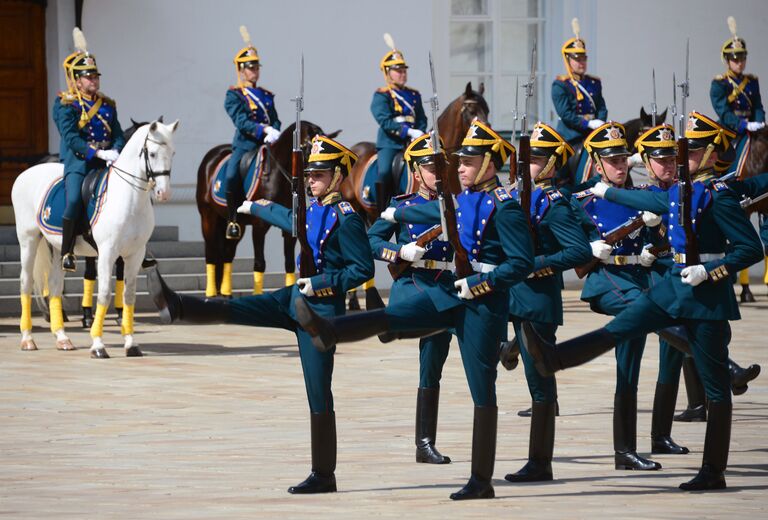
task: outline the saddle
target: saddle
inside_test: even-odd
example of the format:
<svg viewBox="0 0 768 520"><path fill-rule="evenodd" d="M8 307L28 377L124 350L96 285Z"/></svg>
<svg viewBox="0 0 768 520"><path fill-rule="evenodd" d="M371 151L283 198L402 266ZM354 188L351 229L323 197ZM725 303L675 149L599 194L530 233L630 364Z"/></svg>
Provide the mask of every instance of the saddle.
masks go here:
<svg viewBox="0 0 768 520"><path fill-rule="evenodd" d="M244 181L247 177L251 165L261 150L261 147L257 147L251 150L250 150L243 155L238 166L238 171L240 178Z"/></svg>

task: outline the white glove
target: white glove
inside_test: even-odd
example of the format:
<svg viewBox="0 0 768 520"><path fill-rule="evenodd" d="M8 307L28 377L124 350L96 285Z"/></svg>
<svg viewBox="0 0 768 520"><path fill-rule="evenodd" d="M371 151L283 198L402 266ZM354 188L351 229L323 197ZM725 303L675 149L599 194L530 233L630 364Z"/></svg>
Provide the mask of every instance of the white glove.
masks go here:
<svg viewBox="0 0 768 520"><path fill-rule="evenodd" d="M588 125L589 129L594 130L605 124L605 122L601 120L597 119L593 119L589 121L588 120Z"/></svg>
<svg viewBox="0 0 768 520"><path fill-rule="evenodd" d="M474 299L474 294L470 290L466 279L457 280L454 284L454 287L458 290L458 294L459 298L466 300Z"/></svg>
<svg viewBox="0 0 768 520"><path fill-rule="evenodd" d="M640 255L640 260L639 258L640 264L644 267L650 267L656 261L657 257L651 253L650 254L650 249L646 247L642 251Z"/></svg>
<svg viewBox="0 0 768 520"><path fill-rule="evenodd" d="M97 150L95 155L99 158L103 160L108 164L110 164L114 162L118 159L119 155L118 151L114 149L108 150Z"/></svg>
<svg viewBox="0 0 768 520"><path fill-rule="evenodd" d="M407 134L410 139L413 140L423 135L425 133L420 130L415 128L410 128L407 130Z"/></svg>
<svg viewBox="0 0 768 520"><path fill-rule="evenodd" d="M661 216L658 215L649 211L643 211L642 215L642 219L644 223L647 227L655 227L661 224L662 220Z"/></svg>
<svg viewBox="0 0 768 520"><path fill-rule="evenodd" d="M596 196L600 198L605 198L605 194L610 187L607 183L600 181L591 188L591 192Z"/></svg>
<svg viewBox="0 0 768 520"><path fill-rule="evenodd" d="M609 245L603 240L597 240L590 243L592 251L592 255L600 260L607 260L610 256L614 246Z"/></svg>
<svg viewBox="0 0 768 520"><path fill-rule="evenodd" d="M629 157L627 161L628 165L629 168L633 168L633 167L642 165L643 164L643 160L640 154L641 153L635 153Z"/></svg>
<svg viewBox="0 0 768 520"><path fill-rule="evenodd" d="M763 122L747 122L747 124L746 129L751 132L755 132L765 127L765 123Z"/></svg>
<svg viewBox="0 0 768 520"><path fill-rule="evenodd" d="M281 132L270 126L266 126L263 128L264 136L264 142L267 144L271 144L275 142L280 137L280 133Z"/></svg>
<svg viewBox="0 0 768 520"><path fill-rule="evenodd" d="M312 287L312 283L310 278L300 278L295 282L299 288L300 293L307 297L311 297L315 295L315 293Z"/></svg>
<svg viewBox="0 0 768 520"><path fill-rule="evenodd" d="M685 267L681 272L682 283L696 287L704 281L708 279L708 274L705 267L700 264L692 266Z"/></svg>
<svg viewBox="0 0 768 520"><path fill-rule="evenodd" d="M402 246L399 252L399 256L404 260L410 262L414 262L420 260L426 252L426 249L417 245L416 242L411 242Z"/></svg>
<svg viewBox="0 0 768 520"><path fill-rule="evenodd" d="M250 215L251 213L251 206L253 205L253 201L245 200L240 206L237 210L237 213L247 214Z"/></svg>
<svg viewBox="0 0 768 520"><path fill-rule="evenodd" d="M396 208L392 207L388 207L380 214L380 218L381 218L388 222L395 223L397 222L395 218L395 214Z"/></svg>

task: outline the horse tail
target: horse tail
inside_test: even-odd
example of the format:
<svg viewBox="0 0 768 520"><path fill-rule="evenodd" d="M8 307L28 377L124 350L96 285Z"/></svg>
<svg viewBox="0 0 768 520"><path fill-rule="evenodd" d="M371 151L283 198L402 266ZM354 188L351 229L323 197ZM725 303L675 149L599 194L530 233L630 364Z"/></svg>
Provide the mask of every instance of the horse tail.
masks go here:
<svg viewBox="0 0 768 520"><path fill-rule="evenodd" d="M42 296L46 296L47 282L51 269L53 263L51 250L47 240L41 239L38 243L35 259L33 274L34 285L35 293L38 297Z"/></svg>

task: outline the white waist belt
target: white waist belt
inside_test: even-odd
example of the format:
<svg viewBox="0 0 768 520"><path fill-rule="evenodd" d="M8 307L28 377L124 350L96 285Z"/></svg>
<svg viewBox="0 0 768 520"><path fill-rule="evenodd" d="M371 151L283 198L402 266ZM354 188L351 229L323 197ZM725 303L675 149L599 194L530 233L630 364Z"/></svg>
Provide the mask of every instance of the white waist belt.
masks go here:
<svg viewBox="0 0 768 520"><path fill-rule="evenodd" d="M446 261L440 261L428 259L422 259L411 263L411 268L417 268L435 270L453 270L453 263Z"/></svg>
<svg viewBox="0 0 768 520"><path fill-rule="evenodd" d="M494 264L485 263L472 260L470 263L473 270L478 273L489 273L495 270L498 266Z"/></svg>
<svg viewBox="0 0 768 520"><path fill-rule="evenodd" d="M716 260L721 259L725 257L725 253L704 253L699 255L700 262L707 262ZM676 263L685 264L686 262L686 253L674 253L674 260Z"/></svg>
<svg viewBox="0 0 768 520"><path fill-rule="evenodd" d="M608 258L600 261L604 264L611 265L635 265L640 264L640 255L613 255Z"/></svg>

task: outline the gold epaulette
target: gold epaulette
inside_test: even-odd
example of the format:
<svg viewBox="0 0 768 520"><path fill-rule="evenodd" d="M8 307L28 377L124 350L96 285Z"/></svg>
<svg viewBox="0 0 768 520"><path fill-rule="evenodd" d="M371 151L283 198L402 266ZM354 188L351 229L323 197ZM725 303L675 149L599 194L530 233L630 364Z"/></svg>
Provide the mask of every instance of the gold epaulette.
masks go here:
<svg viewBox="0 0 768 520"><path fill-rule="evenodd" d="M568 75L558 75L557 77L556 75L556 80L563 82L569 81L570 79Z"/></svg>
<svg viewBox="0 0 768 520"><path fill-rule="evenodd" d="M58 93L58 96L62 105L68 105L73 103L77 99L76 95L68 91L63 91Z"/></svg>
<svg viewBox="0 0 768 520"><path fill-rule="evenodd" d="M385 86L383 87L381 87L377 88L376 92L379 93L386 93L389 91L389 87Z"/></svg>
<svg viewBox="0 0 768 520"><path fill-rule="evenodd" d="M714 77L715 82L716 81L721 81L725 79L725 75L721 74L719 74Z"/></svg>

